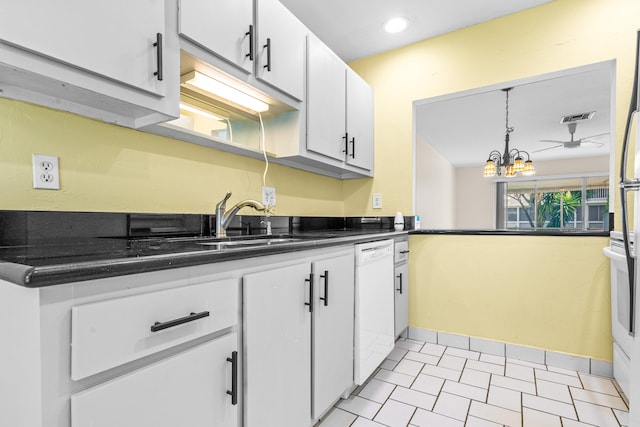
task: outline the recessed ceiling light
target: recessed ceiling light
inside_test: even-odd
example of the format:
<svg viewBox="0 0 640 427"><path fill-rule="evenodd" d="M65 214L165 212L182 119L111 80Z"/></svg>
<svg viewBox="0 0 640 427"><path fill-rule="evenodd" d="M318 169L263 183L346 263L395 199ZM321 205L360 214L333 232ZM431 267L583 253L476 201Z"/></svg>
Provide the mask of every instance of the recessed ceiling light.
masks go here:
<svg viewBox="0 0 640 427"><path fill-rule="evenodd" d="M390 18L384 25L384 30L390 33L397 33L402 31L407 28L409 22L407 18L401 17Z"/></svg>

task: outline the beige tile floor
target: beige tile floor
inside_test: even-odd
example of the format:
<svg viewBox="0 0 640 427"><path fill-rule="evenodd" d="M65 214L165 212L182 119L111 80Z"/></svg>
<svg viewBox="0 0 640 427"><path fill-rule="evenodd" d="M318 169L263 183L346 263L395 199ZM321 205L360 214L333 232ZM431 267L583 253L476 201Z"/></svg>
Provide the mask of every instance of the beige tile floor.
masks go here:
<svg viewBox="0 0 640 427"><path fill-rule="evenodd" d="M338 401L332 411L315 427L375 427L379 426L404 427L495 427L499 426L520 427L611 427L628 426L628 409L612 379L486 354L412 340L401 340L397 342L394 350L367 383L356 390L348 399Z"/></svg>

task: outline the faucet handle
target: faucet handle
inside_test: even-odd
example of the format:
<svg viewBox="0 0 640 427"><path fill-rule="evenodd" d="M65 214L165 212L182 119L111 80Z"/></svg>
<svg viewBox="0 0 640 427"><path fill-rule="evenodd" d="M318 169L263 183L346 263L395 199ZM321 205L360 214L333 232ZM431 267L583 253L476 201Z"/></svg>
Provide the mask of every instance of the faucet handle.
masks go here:
<svg viewBox="0 0 640 427"><path fill-rule="evenodd" d="M225 196L216 206L217 209L224 206L229 198L231 197L232 193L229 191L228 191Z"/></svg>

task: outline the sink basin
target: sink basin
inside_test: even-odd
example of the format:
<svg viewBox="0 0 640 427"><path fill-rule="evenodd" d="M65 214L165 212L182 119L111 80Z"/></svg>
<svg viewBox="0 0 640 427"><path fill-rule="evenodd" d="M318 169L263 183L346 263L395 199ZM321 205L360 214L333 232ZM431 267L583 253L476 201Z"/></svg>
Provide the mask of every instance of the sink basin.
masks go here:
<svg viewBox="0 0 640 427"><path fill-rule="evenodd" d="M293 242L301 240L296 238L253 238L249 239L241 239L221 241L209 241L197 242L197 244L221 249L228 248L235 248L250 247L263 246Z"/></svg>

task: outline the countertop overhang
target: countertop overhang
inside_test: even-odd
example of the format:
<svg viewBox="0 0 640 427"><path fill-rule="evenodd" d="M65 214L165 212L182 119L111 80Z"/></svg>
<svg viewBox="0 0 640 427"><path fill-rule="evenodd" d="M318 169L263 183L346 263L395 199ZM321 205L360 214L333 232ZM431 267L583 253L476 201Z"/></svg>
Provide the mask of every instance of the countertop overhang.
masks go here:
<svg viewBox="0 0 640 427"><path fill-rule="evenodd" d="M66 283L198 265L314 249L386 239L406 234L405 232L361 230L363 231L336 231L287 234L291 241L270 245L243 246L235 248L218 249L198 243L211 238L201 237L178 239L150 238L146 239L100 238L75 239L50 241L44 240L36 244L7 246L0 246L0 279L25 287L36 288ZM274 234L273 238L284 236Z"/></svg>

